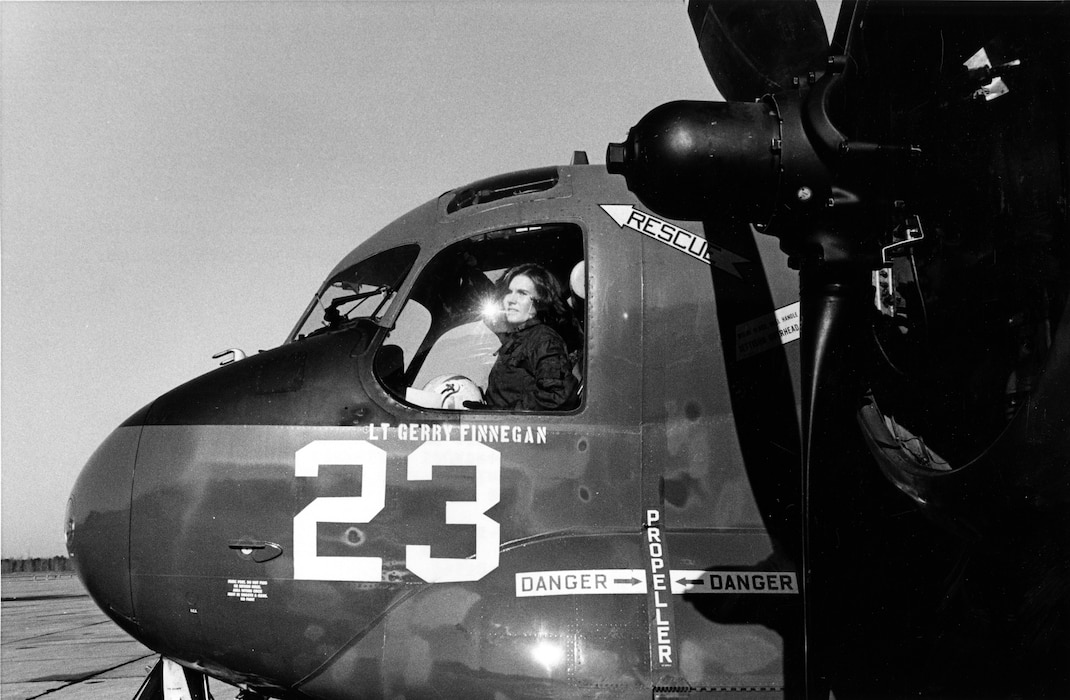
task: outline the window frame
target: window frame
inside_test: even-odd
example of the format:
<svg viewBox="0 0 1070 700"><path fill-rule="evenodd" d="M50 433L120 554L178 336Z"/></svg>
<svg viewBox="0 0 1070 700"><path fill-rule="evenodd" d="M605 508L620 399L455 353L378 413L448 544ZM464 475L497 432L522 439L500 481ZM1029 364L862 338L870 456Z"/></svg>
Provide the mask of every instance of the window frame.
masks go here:
<svg viewBox="0 0 1070 700"><path fill-rule="evenodd" d="M533 225L503 227L473 232L453 240L417 263L409 272L408 278L391 304L392 321L389 330L372 351L372 367L377 369L379 354L386 346L402 347L390 341L409 304L415 302L427 308L418 297L426 275L451 251L466 245L475 246L492 245L493 241L517 237L534 238L541 234L566 237L572 240L568 245L580 257L551 267L565 267L564 275L555 272L565 289L572 293L568 274L576 263L586 263L584 285L588 297L590 288L589 265L589 232L580 221L561 219ZM590 302L584 297L582 311L576 314L582 329L578 360L573 369L579 371L579 402L574 408L559 410L531 411L491 408L475 410L426 407L406 401L403 393L396 391L373 369L372 375L377 386L390 398L408 409L419 412L451 416L470 415L493 416L511 415L566 416L583 412L588 404L584 384L588 373ZM424 372L428 358L439 341L451 331L472 321L463 321L447 327L433 336L434 340L428 343L436 324L434 313L428 310L433 318L411 357L404 357L402 373L408 388L423 388L410 385ZM568 258L568 253L543 254L537 262L556 259L563 261ZM493 267L479 272L503 272L522 261L516 259L500 267ZM422 358L418 367L413 364L416 357ZM403 354L411 348L403 346ZM523 261L531 260L528 255Z"/></svg>

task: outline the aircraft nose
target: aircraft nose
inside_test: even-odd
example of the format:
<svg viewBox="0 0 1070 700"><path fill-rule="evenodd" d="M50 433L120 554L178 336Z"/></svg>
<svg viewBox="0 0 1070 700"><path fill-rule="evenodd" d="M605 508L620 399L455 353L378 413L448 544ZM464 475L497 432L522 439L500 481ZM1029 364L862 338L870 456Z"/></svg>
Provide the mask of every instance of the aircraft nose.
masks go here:
<svg viewBox="0 0 1070 700"><path fill-rule="evenodd" d="M137 448L142 427L128 422L112 433L93 454L79 475L67 505L65 527L67 551L74 563L80 579L98 606L129 632L135 625L130 583L130 563L129 556L132 482Z"/></svg>

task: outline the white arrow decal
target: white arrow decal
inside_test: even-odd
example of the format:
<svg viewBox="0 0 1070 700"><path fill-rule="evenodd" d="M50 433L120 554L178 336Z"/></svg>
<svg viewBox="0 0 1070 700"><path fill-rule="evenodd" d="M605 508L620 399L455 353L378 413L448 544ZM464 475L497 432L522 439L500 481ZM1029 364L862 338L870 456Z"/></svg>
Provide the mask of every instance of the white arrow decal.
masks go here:
<svg viewBox="0 0 1070 700"><path fill-rule="evenodd" d="M621 228L627 227L668 245L734 276L741 277L735 265L750 262L744 258L709 242L705 239L668 222L636 209L630 205L599 205Z"/></svg>

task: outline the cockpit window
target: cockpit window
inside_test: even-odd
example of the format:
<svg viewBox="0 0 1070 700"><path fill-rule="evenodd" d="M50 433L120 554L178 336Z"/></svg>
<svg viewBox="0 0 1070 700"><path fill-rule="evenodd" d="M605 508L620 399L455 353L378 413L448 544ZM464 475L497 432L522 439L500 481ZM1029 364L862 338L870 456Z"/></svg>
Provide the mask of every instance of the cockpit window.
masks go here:
<svg viewBox="0 0 1070 700"><path fill-rule="evenodd" d="M418 245L406 245L379 253L341 272L327 283L314 298L305 315L291 336L291 342L314 335L347 327L361 319L379 320L389 309L390 304L416 259L419 249Z"/></svg>
<svg viewBox="0 0 1070 700"><path fill-rule="evenodd" d="M446 247L420 271L393 328L375 355L375 375L385 388L402 402L431 409L546 411L572 410L582 404L586 311L586 271L582 230L573 224L546 224L484 233ZM556 287L557 303L539 298L528 316L511 321L508 294L511 273L526 265L524 277L541 279L543 293Z"/></svg>

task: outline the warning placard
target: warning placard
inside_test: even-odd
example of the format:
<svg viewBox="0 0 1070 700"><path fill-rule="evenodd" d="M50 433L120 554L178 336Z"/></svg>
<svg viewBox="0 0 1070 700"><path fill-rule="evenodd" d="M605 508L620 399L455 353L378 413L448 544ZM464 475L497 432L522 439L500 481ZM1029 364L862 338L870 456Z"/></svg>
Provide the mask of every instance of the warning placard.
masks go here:
<svg viewBox="0 0 1070 700"><path fill-rule="evenodd" d="M539 571L515 573L515 593L517 597L528 597L572 595L627 594L646 593L646 577L643 569L590 569L583 570Z"/></svg>
<svg viewBox="0 0 1070 700"><path fill-rule="evenodd" d="M716 571L694 570L672 570L672 593L677 594L687 593L697 594L798 594L799 590L795 572L757 571Z"/></svg>
<svg viewBox="0 0 1070 700"><path fill-rule="evenodd" d="M776 310L774 313L740 324L736 328L736 359L740 360L800 339L800 303L796 302Z"/></svg>

